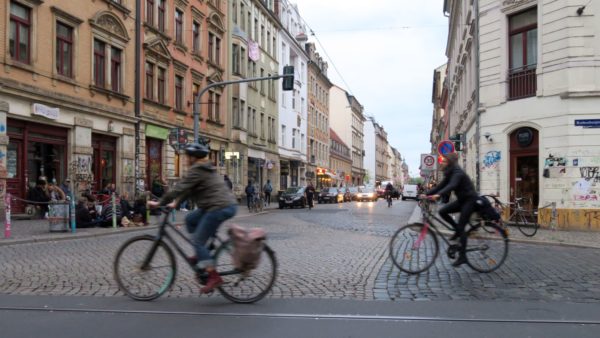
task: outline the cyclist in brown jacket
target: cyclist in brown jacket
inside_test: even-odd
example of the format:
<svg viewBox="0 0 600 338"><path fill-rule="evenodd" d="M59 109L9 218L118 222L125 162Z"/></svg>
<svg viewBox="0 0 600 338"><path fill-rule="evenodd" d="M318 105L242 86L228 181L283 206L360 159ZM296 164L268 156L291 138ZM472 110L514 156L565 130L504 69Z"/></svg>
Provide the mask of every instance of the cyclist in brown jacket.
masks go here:
<svg viewBox="0 0 600 338"><path fill-rule="evenodd" d="M191 233L196 252L197 265L207 271L209 275L205 286L201 289L201 293L208 293L223 283L214 266L214 261L205 245L208 239L214 236L222 223L236 214L237 208L237 202L231 190L225 185L208 158L209 149L205 145L195 143L188 145L185 149L191 167L185 177L172 189L163 196L160 202L147 202L150 207L165 205L173 209L177 207L182 201L189 200L198 208L186 215L185 221L187 230Z"/></svg>

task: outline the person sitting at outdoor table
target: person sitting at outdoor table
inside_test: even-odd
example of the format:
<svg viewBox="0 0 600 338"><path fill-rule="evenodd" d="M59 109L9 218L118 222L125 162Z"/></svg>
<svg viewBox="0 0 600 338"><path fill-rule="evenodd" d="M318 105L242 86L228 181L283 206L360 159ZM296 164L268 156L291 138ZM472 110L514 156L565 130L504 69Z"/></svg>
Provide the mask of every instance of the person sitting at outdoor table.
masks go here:
<svg viewBox="0 0 600 338"><path fill-rule="evenodd" d="M105 188L100 192L103 194L108 195L112 195L112 193L116 193L116 187L114 183L110 183L105 186Z"/></svg>
<svg viewBox="0 0 600 338"><path fill-rule="evenodd" d="M37 182L35 187L29 190L27 199L30 201L35 202L36 209L40 211L41 218L48 218L48 204L51 200L47 187L47 183L45 179L39 178Z"/></svg>
<svg viewBox="0 0 600 338"><path fill-rule="evenodd" d="M49 183L47 189L50 199L52 202L63 201L66 199L65 193L57 186L53 183Z"/></svg>
<svg viewBox="0 0 600 338"><path fill-rule="evenodd" d="M97 218L95 209L88 206L88 200L85 198L81 198L76 206L76 224L77 228L87 228L99 226L102 222L102 220Z"/></svg>
<svg viewBox="0 0 600 338"><path fill-rule="evenodd" d="M71 182L69 178L68 178L63 181L63 182L60 186L60 188L64 193L67 196L71 196L70 182Z"/></svg>

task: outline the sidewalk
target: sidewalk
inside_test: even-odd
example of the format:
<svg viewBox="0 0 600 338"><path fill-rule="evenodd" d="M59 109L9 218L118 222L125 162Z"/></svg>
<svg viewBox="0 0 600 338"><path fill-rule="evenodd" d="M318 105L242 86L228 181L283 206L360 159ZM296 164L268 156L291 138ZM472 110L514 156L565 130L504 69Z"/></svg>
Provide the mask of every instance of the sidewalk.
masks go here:
<svg viewBox="0 0 600 338"><path fill-rule="evenodd" d="M143 231L155 228L163 216L160 216L150 216L149 225L142 227L131 227L103 228L99 227L95 228L79 228L74 232L50 232L48 220L43 219L27 220L13 220L11 223L11 238L4 238L4 224L1 225L2 229L0 232L0 246L25 243L54 241L101 236L129 232ZM260 213L250 213L245 205L239 205L237 214L234 219L238 218L251 217L260 214L264 214L269 211L277 208L277 203L272 203ZM176 211L174 224L183 224L185 215L190 212Z"/></svg>
<svg viewBox="0 0 600 338"><path fill-rule="evenodd" d="M515 227L510 226L509 229L509 240L513 242L548 245L558 245L576 247L600 248L600 232L573 231L538 229L537 233L532 237L525 236ZM408 224L417 222L422 223L421 212L418 206L416 206L409 220ZM450 232L445 229L441 229L441 233Z"/></svg>

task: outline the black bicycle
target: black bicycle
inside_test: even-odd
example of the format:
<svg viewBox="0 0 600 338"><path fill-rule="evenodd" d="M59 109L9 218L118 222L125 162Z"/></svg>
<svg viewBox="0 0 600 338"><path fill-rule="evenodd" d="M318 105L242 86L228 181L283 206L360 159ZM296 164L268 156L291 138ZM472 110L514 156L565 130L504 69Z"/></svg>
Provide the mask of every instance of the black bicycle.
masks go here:
<svg viewBox="0 0 600 338"><path fill-rule="evenodd" d="M443 225L447 230L455 231L452 227L435 215L430 209L430 200L420 199L419 205L423 211L423 223L417 223L409 224L398 229L391 239L389 244L390 256L393 262L401 271L411 274L417 274L427 270L431 267L438 255L440 247L438 238L442 239L447 245L446 254L451 259L456 259L461 245L451 243L437 228L436 223ZM481 226L477 224L466 229L467 233L467 243L466 252L467 264L476 271L486 273L496 270L503 264L508 254L508 246L509 240L505 230L491 221L485 225L494 230L492 234L480 230Z"/></svg>
<svg viewBox="0 0 600 338"><path fill-rule="evenodd" d="M122 291L135 300L148 301L158 298L171 288L174 282L177 271L177 261L172 249L175 248L193 270L199 282L205 284L209 274L195 265L195 259L187 255L176 239L175 234L193 247L192 242L169 221L171 209L163 207L159 209L165 214L156 235L142 235L134 237L128 240L118 249L113 266L114 277ZM216 236L208 240L207 246L215 260L217 273L223 278L224 282L217 290L228 300L238 303L252 303L264 298L274 285L277 272L277 263L274 251L265 243L257 268L246 271L240 270L235 267L233 262L233 247L231 241Z"/></svg>
<svg viewBox="0 0 600 338"><path fill-rule="evenodd" d="M516 226L522 234L528 237L534 236L537 232L539 228L539 224L537 220L538 216L538 209L531 209L527 209L524 205L529 201L525 198L515 198L513 203L504 203L499 200L497 196L493 195L483 195L483 197L487 198L492 205L497 211L502 216L505 209L511 209L511 212L507 220L502 220L503 227L508 231L507 225L512 225ZM484 224L484 229L489 232L493 231ZM551 207L551 203L539 209Z"/></svg>

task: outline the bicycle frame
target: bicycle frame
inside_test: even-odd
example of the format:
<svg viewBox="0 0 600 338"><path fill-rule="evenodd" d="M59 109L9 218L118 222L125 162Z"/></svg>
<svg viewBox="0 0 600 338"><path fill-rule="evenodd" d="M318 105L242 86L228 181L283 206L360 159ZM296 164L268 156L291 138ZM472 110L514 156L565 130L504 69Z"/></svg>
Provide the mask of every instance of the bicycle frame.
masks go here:
<svg viewBox="0 0 600 338"><path fill-rule="evenodd" d="M205 272L199 268L191 261L189 256L185 252L183 248L177 243L175 239L166 229L170 229L191 246L194 246L193 242L184 234L172 224L170 223L169 219L170 211L163 209L165 215L156 235L154 243L149 252L146 256L141 268L143 270L147 269L161 241L167 243L170 247L175 248L176 251L190 267L193 271L200 273ZM211 252L218 246L222 245L227 241L225 241L216 235L208 239L206 246ZM219 275L223 276L230 275L239 274L242 272L236 269L231 271L220 271Z"/></svg>

